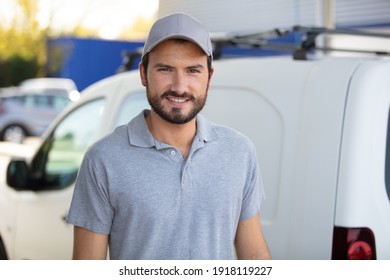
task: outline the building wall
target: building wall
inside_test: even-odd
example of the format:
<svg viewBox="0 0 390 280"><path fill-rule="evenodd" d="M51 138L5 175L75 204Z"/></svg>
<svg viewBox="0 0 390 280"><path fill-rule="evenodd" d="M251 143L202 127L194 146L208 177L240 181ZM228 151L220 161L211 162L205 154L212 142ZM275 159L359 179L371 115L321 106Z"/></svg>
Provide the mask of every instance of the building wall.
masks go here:
<svg viewBox="0 0 390 280"><path fill-rule="evenodd" d="M335 21L338 26L356 26L377 27L390 28L390 0L335 0Z"/></svg>
<svg viewBox="0 0 390 280"><path fill-rule="evenodd" d="M277 28L290 28L295 25L316 26L324 26L324 7L326 0L212 0L159 0L159 17L174 12L185 12L195 17L205 24L211 32L230 31L249 31L254 30L259 31ZM349 26L347 27L360 26L367 26L378 25L390 28L390 0L333 0L334 26Z"/></svg>
<svg viewBox="0 0 390 280"><path fill-rule="evenodd" d="M295 24L306 25L318 24L322 21L321 14L321 6L322 2L318 0L292 0L288 1L284 0L223 0L159 0L159 16L166 15L175 12L184 12L190 14L204 23L211 32L231 31L235 32L240 31L259 31L277 28L288 28Z"/></svg>

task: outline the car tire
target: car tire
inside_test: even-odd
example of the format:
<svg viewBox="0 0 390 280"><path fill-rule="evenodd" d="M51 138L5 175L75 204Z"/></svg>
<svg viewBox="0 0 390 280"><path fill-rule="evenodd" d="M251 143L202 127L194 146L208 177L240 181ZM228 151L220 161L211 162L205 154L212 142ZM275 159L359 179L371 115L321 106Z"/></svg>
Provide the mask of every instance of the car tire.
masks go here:
<svg viewBox="0 0 390 280"><path fill-rule="evenodd" d="M27 133L26 129L19 125L8 125L3 131L1 135L1 139L4 141L12 142L16 143L20 143L27 137Z"/></svg>
<svg viewBox="0 0 390 280"><path fill-rule="evenodd" d="M0 236L0 260L8 260L7 254L5 248L5 247L1 238Z"/></svg>

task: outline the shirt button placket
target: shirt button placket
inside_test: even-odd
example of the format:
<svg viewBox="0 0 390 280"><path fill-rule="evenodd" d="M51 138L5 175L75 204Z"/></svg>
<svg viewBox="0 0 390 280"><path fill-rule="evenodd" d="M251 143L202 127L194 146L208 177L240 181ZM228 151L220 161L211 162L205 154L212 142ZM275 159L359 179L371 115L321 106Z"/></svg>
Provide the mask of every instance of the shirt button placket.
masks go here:
<svg viewBox="0 0 390 280"><path fill-rule="evenodd" d="M192 183L190 169L187 162L183 168L182 171L182 176L181 181L182 189L190 189L192 187Z"/></svg>

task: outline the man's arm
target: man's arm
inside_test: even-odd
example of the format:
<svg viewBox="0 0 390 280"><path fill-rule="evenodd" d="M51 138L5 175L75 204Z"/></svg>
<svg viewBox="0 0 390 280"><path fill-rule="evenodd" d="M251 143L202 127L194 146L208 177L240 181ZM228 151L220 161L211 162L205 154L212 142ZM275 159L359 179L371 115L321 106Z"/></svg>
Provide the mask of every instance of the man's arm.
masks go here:
<svg viewBox="0 0 390 280"><path fill-rule="evenodd" d="M241 221L238 225L235 241L236 253L238 259L247 259L245 260L254 259L263 259L265 260L270 259L270 254L263 235L260 222L260 218L259 213L253 217L247 220Z"/></svg>
<svg viewBox="0 0 390 280"><path fill-rule="evenodd" d="M74 229L74 236L73 259L76 260L104 260L107 258L108 240L108 235L100 234L90 231L81 227L75 226Z"/></svg>

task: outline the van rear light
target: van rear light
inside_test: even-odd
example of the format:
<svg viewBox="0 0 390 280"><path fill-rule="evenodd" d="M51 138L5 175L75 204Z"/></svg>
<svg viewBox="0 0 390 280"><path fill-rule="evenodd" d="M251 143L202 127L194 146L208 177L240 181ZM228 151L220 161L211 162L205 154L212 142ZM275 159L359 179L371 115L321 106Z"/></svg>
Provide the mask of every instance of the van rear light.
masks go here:
<svg viewBox="0 0 390 280"><path fill-rule="evenodd" d="M373 232L368 228L354 228L334 227L333 240L332 255L332 259L337 260L372 260L376 259L375 238Z"/></svg>

